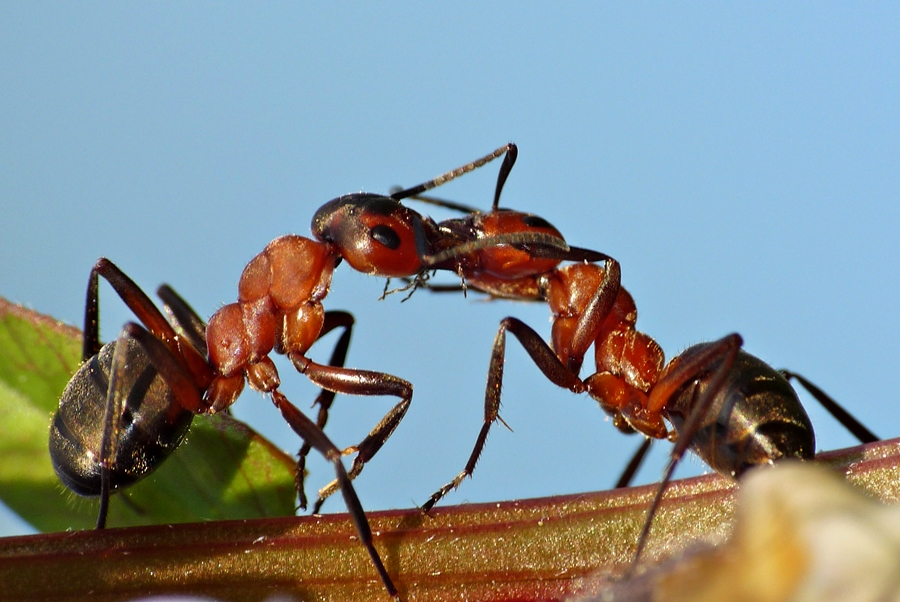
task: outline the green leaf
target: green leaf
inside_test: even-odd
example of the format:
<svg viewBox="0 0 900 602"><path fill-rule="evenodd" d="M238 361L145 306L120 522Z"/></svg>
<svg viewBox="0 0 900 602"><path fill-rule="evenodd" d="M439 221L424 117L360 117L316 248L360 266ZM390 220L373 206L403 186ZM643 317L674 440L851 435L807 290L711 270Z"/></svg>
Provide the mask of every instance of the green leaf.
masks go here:
<svg viewBox="0 0 900 602"><path fill-rule="evenodd" d="M96 499L80 498L64 489L52 468L48 450L49 422L58 405L59 396L80 362L81 333L76 329L0 298L0 499L40 531L90 528L94 526L99 505ZM196 416L186 441L162 467L143 481L112 498L108 525L124 526L237 518L250 518L293 515L295 506L294 460L245 425L227 416Z"/></svg>

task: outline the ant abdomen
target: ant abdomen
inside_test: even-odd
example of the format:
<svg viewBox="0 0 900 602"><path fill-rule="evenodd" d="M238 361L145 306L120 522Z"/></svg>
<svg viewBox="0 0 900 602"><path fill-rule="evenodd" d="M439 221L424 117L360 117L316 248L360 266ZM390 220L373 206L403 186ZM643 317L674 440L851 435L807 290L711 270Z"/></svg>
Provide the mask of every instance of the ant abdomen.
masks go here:
<svg viewBox="0 0 900 602"><path fill-rule="evenodd" d="M792 386L780 373L758 358L743 351L739 351L730 370L691 440L691 447L707 464L720 473L738 477L749 468L763 464L770 464L783 458L812 459L815 453L815 437L811 422ZM717 363L709 367L707 374L686 384L670 401L665 412L679 436L685 421L710 383L709 375L716 369ZM683 355L690 355L693 350L709 344L701 344L686 350Z"/></svg>
<svg viewBox="0 0 900 602"><path fill-rule="evenodd" d="M109 465L111 489L124 488L144 478L160 465L179 445L185 437L193 415L175 402L172 391L150 361L143 347L132 338L124 336L117 340L104 345L98 353L83 364L72 378L61 396L59 408L52 421L49 442L50 454L55 471L63 484L78 495L97 496L101 494L101 451L104 429L95 426L105 424L108 401L110 376L117 345L125 345L124 370L120 370L116 387L125 394L122 413L118 419L118 435L112 438L113 447Z"/></svg>

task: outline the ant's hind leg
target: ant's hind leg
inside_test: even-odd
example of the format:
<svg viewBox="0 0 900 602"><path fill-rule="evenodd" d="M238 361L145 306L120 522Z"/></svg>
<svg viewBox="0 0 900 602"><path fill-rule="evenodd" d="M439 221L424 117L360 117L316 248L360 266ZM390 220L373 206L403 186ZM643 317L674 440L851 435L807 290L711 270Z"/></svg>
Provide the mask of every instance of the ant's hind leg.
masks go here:
<svg viewBox="0 0 900 602"><path fill-rule="evenodd" d="M174 350L178 347L174 341L176 334L171 325L142 289L112 262L105 258L100 258L91 269L86 297L83 345L83 359L90 358L100 350L99 335L98 276L102 276L112 287L126 305L139 319L148 330Z"/></svg>
<svg viewBox="0 0 900 602"><path fill-rule="evenodd" d="M681 362L676 369L671 371L658 381L651 392L651 404L668 401L681 386L719 363L712 375L707 388L693 406L680 431L670 456L670 459L649 509L628 574L635 570L648 540L653 520L661 502L662 498L678 464L686 452L709 409L721 391L743 343L739 334L731 334L711 344L705 346L704 350Z"/></svg>
<svg viewBox="0 0 900 602"><path fill-rule="evenodd" d="M778 370L788 381L795 379L841 424L862 443L869 443L881 440L876 435L861 423L824 391L801 375L787 370Z"/></svg>
<svg viewBox="0 0 900 602"><path fill-rule="evenodd" d="M286 397L276 389L271 392L273 401L293 430L328 460L334 467L336 474L336 482L343 495L349 513L362 543L365 547L387 591L392 598L399 600L397 591L373 543L372 532L362 506L341 460L342 453L328 438L325 433L288 401Z"/></svg>
<svg viewBox="0 0 900 602"><path fill-rule="evenodd" d="M112 478L111 474L122 429L121 420L125 409L126 399L136 388L147 387L149 383L140 384L134 379L139 376L135 374L135 348L129 344L134 341L146 356L148 362L165 382L173 397L184 410L197 414L202 408L202 396L186 369L171 353L167 347L143 327L135 323L127 323L116 341L108 378L106 408L103 421L103 431L99 452L100 478L100 507L96 528L101 529L105 527L112 487Z"/></svg>

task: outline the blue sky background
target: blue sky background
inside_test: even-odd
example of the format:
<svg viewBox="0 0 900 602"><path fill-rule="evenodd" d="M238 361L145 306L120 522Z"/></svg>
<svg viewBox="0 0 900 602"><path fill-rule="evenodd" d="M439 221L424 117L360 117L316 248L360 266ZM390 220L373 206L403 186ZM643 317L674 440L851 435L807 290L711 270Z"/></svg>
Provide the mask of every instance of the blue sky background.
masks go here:
<svg viewBox="0 0 900 602"><path fill-rule="evenodd" d="M342 193L416 184L513 140L521 152L505 192L505 205L540 214L556 225L572 244L605 251L623 262L623 282L637 300L640 328L657 339L670 357L692 344L739 331L749 351L778 367L790 367L816 381L885 438L900 433L895 384L898 371L900 218L900 11L895 4L669 4L521 3L513 7L475 3L322 4L317 6L154 3L0 3L0 295L80 326L86 277L98 256L109 256L149 292L168 281L206 317L234 298L242 267L272 239L287 232L308 235L310 219L320 204ZM500 318L513 314L549 334L547 306L423 294L377 302L383 283L340 266L325 309L349 309L357 318L348 365L393 373L416 384L409 416L356 483L366 509L408 507L423 500L462 468L480 425L489 350ZM516 343L509 345L502 415L516 432L496 428L476 473L447 503L511 499L609 488L639 440L618 434L592 401L558 389L545 380ZM339 397L328 432L340 446L357 443L394 400ZM287 450L299 443L263 397L247 392L234 409ZM448 185L440 194L487 208L497 171L494 165ZM854 441L809 402L821 450L848 446ZM100 302L104 339L113 338L130 314L106 287ZM286 364L280 364L285 393L305 408L316 390ZM640 476L643 482L657 480L666 454L661 450ZM24 527L3 513L0 533L18 532ZM313 484L322 485L332 472L314 463ZM690 460L680 474L703 472L700 461ZM331 342L322 342L312 356L327 359ZM325 510L343 511L336 499Z"/></svg>

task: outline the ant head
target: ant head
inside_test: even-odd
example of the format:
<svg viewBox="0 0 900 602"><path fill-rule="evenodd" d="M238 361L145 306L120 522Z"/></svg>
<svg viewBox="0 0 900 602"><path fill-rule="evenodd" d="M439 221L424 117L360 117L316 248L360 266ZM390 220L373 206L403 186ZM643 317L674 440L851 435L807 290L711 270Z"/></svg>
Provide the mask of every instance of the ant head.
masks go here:
<svg viewBox="0 0 900 602"><path fill-rule="evenodd" d="M328 244L357 271L381 277L407 277L416 275L424 269L422 259L429 251L425 229L432 224L420 215L393 198L371 193L355 193L336 198L323 205L314 215L311 228L314 236L319 240Z"/></svg>

